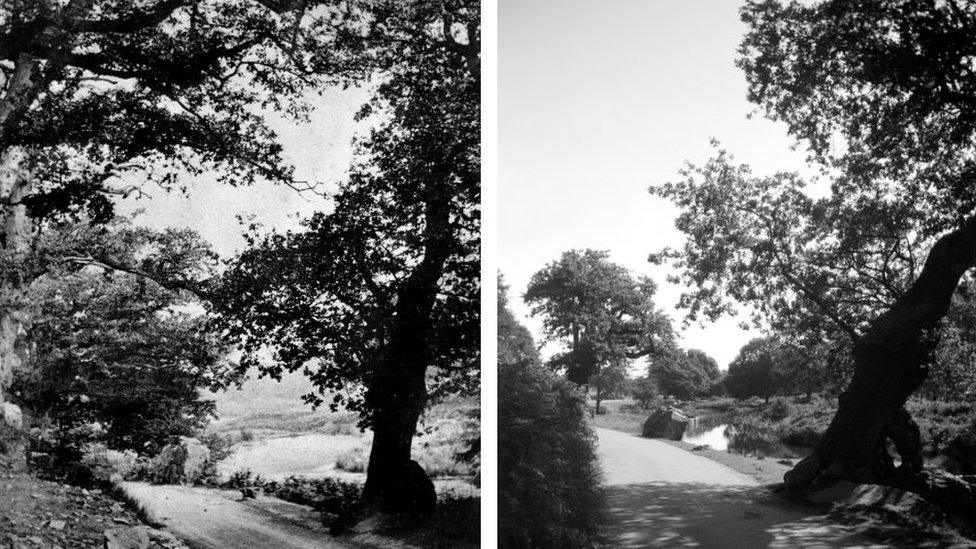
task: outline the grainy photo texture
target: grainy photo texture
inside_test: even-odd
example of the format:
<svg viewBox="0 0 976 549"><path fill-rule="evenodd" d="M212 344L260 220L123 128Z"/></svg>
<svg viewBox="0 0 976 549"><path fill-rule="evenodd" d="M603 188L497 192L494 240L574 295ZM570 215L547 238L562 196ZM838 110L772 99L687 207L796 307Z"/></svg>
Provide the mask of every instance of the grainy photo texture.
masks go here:
<svg viewBox="0 0 976 549"><path fill-rule="evenodd" d="M1 0L0 5L0 407L0 547L80 547L137 548L476 547L479 542L480 489L480 7L477 0Z"/></svg>
<svg viewBox="0 0 976 549"><path fill-rule="evenodd" d="M967 547L976 545L976 104L976 4L969 1L841 0L706 2L501 0L499 11L499 227L500 286L498 326L499 470L498 533L501 547Z"/></svg>

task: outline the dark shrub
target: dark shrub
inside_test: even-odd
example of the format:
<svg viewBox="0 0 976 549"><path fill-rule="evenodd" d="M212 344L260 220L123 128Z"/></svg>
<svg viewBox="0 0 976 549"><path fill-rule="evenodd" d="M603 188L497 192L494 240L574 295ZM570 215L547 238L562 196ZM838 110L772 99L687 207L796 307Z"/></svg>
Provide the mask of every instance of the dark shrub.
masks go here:
<svg viewBox="0 0 976 549"><path fill-rule="evenodd" d="M584 396L575 385L557 377L542 366L528 330L516 322L501 298L498 317L498 426L499 548L536 547L580 547L590 545L598 527L602 505L599 488L599 470L595 448L595 436L585 421Z"/></svg>
<svg viewBox="0 0 976 549"><path fill-rule="evenodd" d="M788 403L785 399L780 398L775 400L772 404L763 414L771 421L781 421L790 415L790 407Z"/></svg>

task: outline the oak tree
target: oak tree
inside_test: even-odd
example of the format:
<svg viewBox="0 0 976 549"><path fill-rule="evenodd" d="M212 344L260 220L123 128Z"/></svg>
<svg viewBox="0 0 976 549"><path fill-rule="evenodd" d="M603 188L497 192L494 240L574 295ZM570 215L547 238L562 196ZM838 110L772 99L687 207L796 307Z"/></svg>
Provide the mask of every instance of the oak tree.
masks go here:
<svg viewBox="0 0 976 549"><path fill-rule="evenodd" d="M317 406L328 393L331 406L354 410L374 433L363 497L365 505L422 512L423 490L412 473L411 444L424 409L448 393L474 394L479 384L480 236L480 16L478 2L416 2L375 2L363 10L364 25L351 29L334 51L335 63L361 70L376 79L375 97L360 113L380 123L360 144L356 163L325 205L329 209L304 220L300 230L283 232L256 230L250 233L248 248L232 261L217 287L214 305L228 336L239 342L243 351L242 368L254 368L274 376L283 371L304 371L320 390L306 399ZM262 349L271 349L270 361Z"/></svg>
<svg viewBox="0 0 976 549"><path fill-rule="evenodd" d="M657 285L647 277L636 278L624 267L609 261L607 252L592 250L571 250L533 275L524 297L534 315L542 315L546 339L562 343L564 349L549 359L549 367L566 371L567 379L578 384L587 384L606 367L621 369L629 360L649 355L673 337L669 319L652 302Z"/></svg>
<svg viewBox="0 0 976 549"><path fill-rule="evenodd" d="M813 198L798 175L782 173L759 178L721 154L701 167L690 167L683 181L657 189L684 209L677 226L690 237L678 261L685 280L697 287L683 298L693 313L719 314L734 301L749 302L775 331L817 329L827 337L844 337L850 342L855 373L839 399L839 410L815 450L784 477L789 489L808 489L842 478L907 487L942 505L955 496L954 517L974 522L974 498L956 481L922 470L918 428L904 407L905 400L923 384L937 339L930 336L938 330L961 279L976 266L976 197L974 147L976 84L972 67L976 32L976 7L967 2L912 2L904 0L875 0L853 3L833 0L814 3L748 1L741 14L749 29L742 44L740 61L749 85L749 97L767 116L785 123L791 134L808 147L811 161L821 166L830 183L828 196ZM887 448L890 440L901 458L897 468Z"/></svg>

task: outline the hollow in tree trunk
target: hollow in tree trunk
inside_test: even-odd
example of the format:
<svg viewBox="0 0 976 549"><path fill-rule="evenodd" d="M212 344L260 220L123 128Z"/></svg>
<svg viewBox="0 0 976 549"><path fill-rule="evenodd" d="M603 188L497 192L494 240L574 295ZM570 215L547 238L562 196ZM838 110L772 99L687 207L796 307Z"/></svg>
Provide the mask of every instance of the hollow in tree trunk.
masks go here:
<svg viewBox="0 0 976 549"><path fill-rule="evenodd" d="M817 489L842 479L863 483L885 484L913 491L939 505L945 491L940 489L931 474L923 472L919 429L904 407L907 399L924 381L935 341L933 335L949 308L952 296L963 274L976 265L976 216L954 231L943 236L935 243L918 278L903 296L887 311L874 320L865 334L856 341L853 348L855 371L851 382L839 399L839 408L828 428L811 454L796 465L784 478L786 489L797 491ZM975 521L972 492L968 509L961 512L971 522ZM889 440L893 444L901 461L897 467L887 449ZM958 495L966 496L964 487L950 481Z"/></svg>

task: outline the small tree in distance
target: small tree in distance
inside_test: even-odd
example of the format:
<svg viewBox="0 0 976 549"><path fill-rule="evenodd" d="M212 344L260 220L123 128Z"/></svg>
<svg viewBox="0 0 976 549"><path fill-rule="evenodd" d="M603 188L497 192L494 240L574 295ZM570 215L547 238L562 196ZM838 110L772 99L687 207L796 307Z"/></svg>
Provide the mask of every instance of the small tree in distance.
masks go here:
<svg viewBox="0 0 976 549"><path fill-rule="evenodd" d="M691 349L684 351L675 348L656 354L649 359L648 375L664 395L670 395L680 399L687 399L702 395L708 392L719 378L721 374L716 361L704 352L696 349Z"/></svg>
<svg viewBox="0 0 976 549"><path fill-rule="evenodd" d="M788 388L788 370L783 363L787 356L782 345L770 338L758 338L752 340L741 349L738 355L729 366L728 373L725 379L726 388L731 396L738 399L760 396L768 403L770 397Z"/></svg>
<svg viewBox="0 0 976 549"><path fill-rule="evenodd" d="M653 298L657 286L647 277L636 278L624 267L609 261L607 251L571 250L533 275L523 299L531 306L532 315L542 315L545 338L562 343L564 349L549 360L549 366L556 370L564 370L569 380L580 385L587 384L607 366L614 365L618 368L630 361L654 352L673 338L670 319L654 306Z"/></svg>

